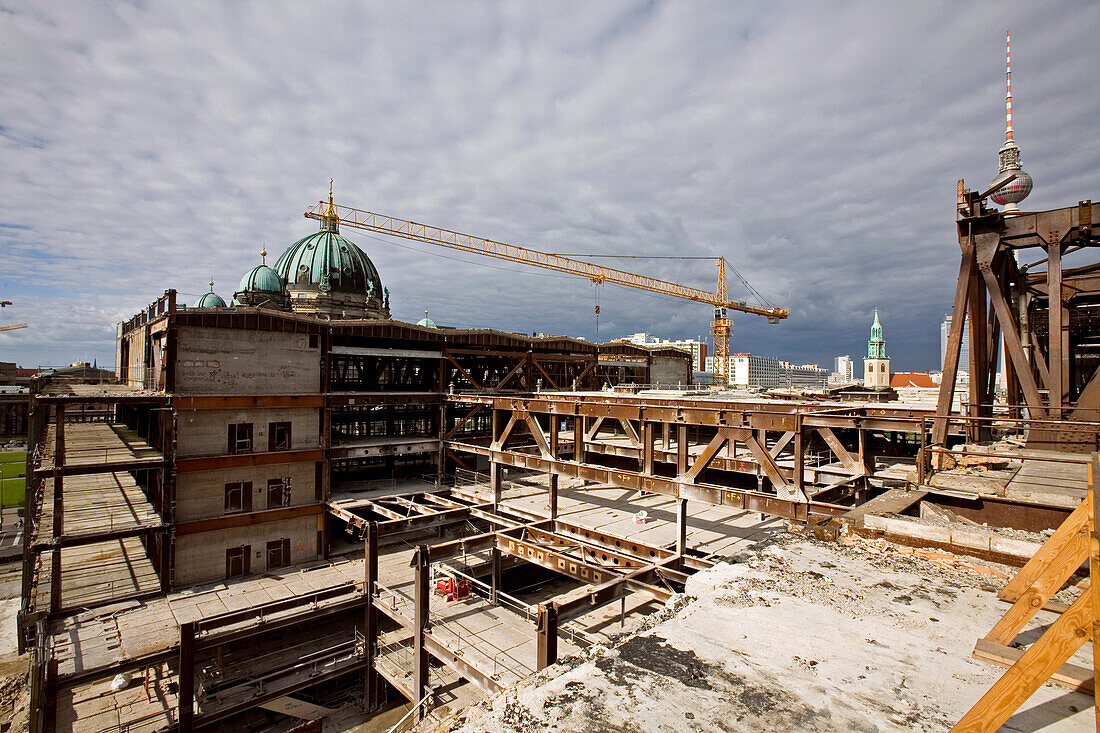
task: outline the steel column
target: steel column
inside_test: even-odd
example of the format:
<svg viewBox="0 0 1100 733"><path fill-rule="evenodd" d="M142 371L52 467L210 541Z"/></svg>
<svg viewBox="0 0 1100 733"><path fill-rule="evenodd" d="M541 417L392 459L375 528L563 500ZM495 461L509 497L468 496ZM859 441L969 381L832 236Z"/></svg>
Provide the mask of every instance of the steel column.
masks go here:
<svg viewBox="0 0 1100 733"><path fill-rule="evenodd" d="M502 580L502 552L495 546L490 550L491 562L491 588L490 603L494 605L498 603Z"/></svg>
<svg viewBox="0 0 1100 733"><path fill-rule="evenodd" d="M555 663L558 655L558 611L557 604L552 601L539 606L539 611L537 631L537 670L541 670Z"/></svg>
<svg viewBox="0 0 1100 733"><path fill-rule="evenodd" d="M193 730L194 712L194 669L195 621L182 623L179 628L180 633L179 652L178 709L177 716L178 728L181 733L189 733Z"/></svg>
<svg viewBox="0 0 1100 733"><path fill-rule="evenodd" d="M678 500L677 523L677 554L681 556L686 555L687 545L687 533L688 503L687 499L682 498Z"/></svg>
<svg viewBox="0 0 1100 733"><path fill-rule="evenodd" d="M429 654L425 646L425 635L429 629L430 574L429 547L421 545L417 547L412 561L415 569L414 610L414 626L413 630L414 652L413 686L416 700L420 700L427 694L429 686ZM421 705L416 714L417 720L424 720L428 711Z"/></svg>
<svg viewBox="0 0 1100 733"><path fill-rule="evenodd" d="M60 540L63 534L64 513L63 489L65 461L65 403L57 403L55 408L54 475L53 481L52 536L55 541L55 546L51 554L50 615L59 615L62 606L61 559Z"/></svg>
<svg viewBox="0 0 1100 733"><path fill-rule="evenodd" d="M364 706L367 711L374 711L381 705L381 680L374 668L374 662L379 634L378 612L373 603L375 585L379 578L378 571L378 543L379 533L377 523L372 521L367 524L364 544L365 548L365 583L364 592L368 599L364 612L365 662L364 667Z"/></svg>

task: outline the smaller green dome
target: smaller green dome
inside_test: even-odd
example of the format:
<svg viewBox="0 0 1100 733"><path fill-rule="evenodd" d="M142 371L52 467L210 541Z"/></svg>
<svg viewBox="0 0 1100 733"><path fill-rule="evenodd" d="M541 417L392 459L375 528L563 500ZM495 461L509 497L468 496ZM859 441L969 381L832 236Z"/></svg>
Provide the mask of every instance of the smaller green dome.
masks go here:
<svg viewBox="0 0 1100 733"><path fill-rule="evenodd" d="M200 308L226 307L225 301L219 296L211 290L211 291L204 294L197 300L195 307Z"/></svg>
<svg viewBox="0 0 1100 733"><path fill-rule="evenodd" d="M240 281L237 292L260 292L283 293L283 282L281 277L270 267L265 264L261 264L254 267L244 274Z"/></svg>
<svg viewBox="0 0 1100 733"><path fill-rule="evenodd" d="M423 327L432 328L438 328L438 325L432 320L428 316L428 311L426 310L424 311L425 317L416 323L415 325Z"/></svg>

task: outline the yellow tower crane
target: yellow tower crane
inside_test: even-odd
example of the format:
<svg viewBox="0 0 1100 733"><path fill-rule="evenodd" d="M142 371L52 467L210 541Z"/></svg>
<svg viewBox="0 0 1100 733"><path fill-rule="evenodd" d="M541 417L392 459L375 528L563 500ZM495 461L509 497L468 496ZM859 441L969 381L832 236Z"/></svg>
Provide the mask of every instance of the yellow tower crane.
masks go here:
<svg viewBox="0 0 1100 733"><path fill-rule="evenodd" d="M725 258L717 257L718 279L716 291L712 292L563 256L508 244L372 212L333 204L331 189L329 199L305 211L305 217L363 230L492 257L503 260L585 277L595 284L611 283L711 305L714 309L714 319L711 324L714 342L715 380L720 385L728 384L728 363L731 322L728 316L729 310L765 316L771 324L789 316L789 310L772 306L756 307L740 301L728 301Z"/></svg>

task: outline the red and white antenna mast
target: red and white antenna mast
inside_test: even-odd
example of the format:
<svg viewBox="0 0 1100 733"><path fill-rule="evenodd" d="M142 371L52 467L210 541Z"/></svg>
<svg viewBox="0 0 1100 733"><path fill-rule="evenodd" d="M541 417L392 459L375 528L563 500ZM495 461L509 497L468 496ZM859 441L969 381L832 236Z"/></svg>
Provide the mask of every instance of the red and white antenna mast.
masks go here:
<svg viewBox="0 0 1100 733"><path fill-rule="evenodd" d="M1010 30L1006 30L1006 142L1013 142L1012 109L1011 76L1011 41Z"/></svg>
<svg viewBox="0 0 1100 733"><path fill-rule="evenodd" d="M1030 193L1033 183L1031 177L1021 169L1020 150L1014 141L1012 118L1011 71L1011 40L1010 31L1006 31L1006 140L999 152L999 172L992 185L1006 180L1014 175L1015 179L993 192L990 197L993 202L1004 207L1003 213L1014 213L1019 211L1017 204Z"/></svg>

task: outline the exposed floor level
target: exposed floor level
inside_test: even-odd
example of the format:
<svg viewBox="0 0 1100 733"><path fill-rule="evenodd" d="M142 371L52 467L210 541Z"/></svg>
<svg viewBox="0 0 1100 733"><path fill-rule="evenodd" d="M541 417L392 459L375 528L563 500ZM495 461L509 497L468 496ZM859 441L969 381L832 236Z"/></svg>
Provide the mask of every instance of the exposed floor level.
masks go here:
<svg viewBox="0 0 1100 733"><path fill-rule="evenodd" d="M51 637L60 665L59 721L68 721L63 730L91 731L126 720L141 721L136 730L173 716L174 699L163 693L175 679L175 672L158 663L150 677L150 693L145 693L141 678L125 690L113 693L105 682L66 684L66 679L173 648L178 642L180 624L339 586L348 586L351 594L362 588L365 566L361 557L329 563L321 563L276 576L261 576L175 592L166 597L105 607L54 624ZM500 606L490 606L480 593L452 603L434 595L432 602L432 633L439 641L502 685L514 684L536 668L534 604L578 588L577 582L564 579L541 584ZM586 487L583 494L562 481L561 514L572 523L653 544L667 545L675 543L675 505L666 498L606 487ZM761 521L757 514L691 504L689 543L709 554L730 554L772 535L783 525L775 520ZM631 595L624 603L596 609L562 629L561 653L568 654L581 648L568 638L574 628L606 643L619 629L624 618L659 607L643 595ZM382 597L392 599L395 609L409 615L413 585L412 549L395 547L378 558ZM460 683L447 667L432 668L431 681L441 689L437 703L454 711L484 695L472 685ZM510 507L538 515L545 490L533 485L512 484L507 493ZM454 559L450 565L461 571L483 572L487 558L479 553ZM398 660L412 640L399 631L383 639L388 651ZM639 522L638 512L644 510L648 516Z"/></svg>
<svg viewBox="0 0 1100 733"><path fill-rule="evenodd" d="M606 648L562 661L524 683L456 716L445 729L464 733L561 730L580 731L947 731L1005 670L971 658L974 640L987 632L1008 607L996 600L997 584L902 553L882 543L848 546L821 543L788 536L761 550L742 553L737 561L695 574L688 582L690 601L653 618L656 625ZM1059 733L1094 729L1093 697L1046 684L1009 721L1003 730Z"/></svg>

